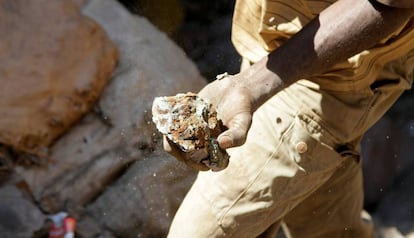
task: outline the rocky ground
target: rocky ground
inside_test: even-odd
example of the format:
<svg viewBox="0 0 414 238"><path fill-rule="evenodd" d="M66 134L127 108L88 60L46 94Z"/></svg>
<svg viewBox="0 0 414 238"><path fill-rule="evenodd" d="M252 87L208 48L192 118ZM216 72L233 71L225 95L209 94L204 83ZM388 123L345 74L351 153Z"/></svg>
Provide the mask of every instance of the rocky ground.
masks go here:
<svg viewBox="0 0 414 238"><path fill-rule="evenodd" d="M0 55L0 68L0 79L5 89L9 89L7 79L13 76L13 82L21 78L32 79L40 75L47 75L50 82L64 78L95 81L106 82L105 88L100 96L84 102L90 107L80 119L72 121L64 133L57 137L47 150L48 156L21 153L5 145L0 145L0 237L47 237L47 216L64 210L77 219L77 237L164 237L174 213L196 174L163 152L160 141L161 137L151 122L150 110L154 96L174 95L180 92L197 91L218 74L225 72L236 73L241 60L230 42L231 12L234 0L159 0L159 5L147 0L128 1L124 0L88 0L56 1L49 5L46 0L41 0L44 4L24 4L26 11L25 17L12 17L0 22L0 30L5 29L9 37L5 44L20 42L18 47L0 47L4 54ZM410 187L414 182L412 170L414 166L414 98L412 91L405 94L385 117L370 130L363 142L366 203L366 207L373 216L378 228L378 238L414 237L414 193ZM61 89L69 92L62 102L68 101L74 95L88 95L88 84L79 83ZM0 3L0 16L11 16L6 14L19 13L22 2L17 0L10 4ZM116 67L111 76L93 73L103 65L109 70L111 63L117 61ZM53 22L58 31L40 27L31 17L46 22ZM44 112L56 110L53 103L60 100L55 98L39 108ZM29 62L38 64L36 70L9 70L9 65L21 69ZM80 26L86 29L92 37L73 34L73 30ZM13 30L18 23L31 32L30 37ZM82 47L93 50L88 61L75 60L84 58ZM49 60L54 57L63 57L58 52L63 52L74 61ZM108 42L106 48L98 44L97 35ZM112 43L117 49L117 53L109 54ZM69 90L72 86L81 90L71 94ZM69 23L59 20L64 16L70 19ZM51 126L61 125L55 120L51 120ZM101 27L107 34L107 38L101 35ZM23 61L19 55L25 55L29 61ZM34 102L40 97L31 97L28 101ZM15 86L13 95L22 90ZM46 11L44 6L57 8ZM78 42L79 46L64 42ZM85 78L85 71L93 76ZM75 25L76 19L83 23ZM31 125L28 119L24 125ZM66 34L71 37L59 37Z"/></svg>

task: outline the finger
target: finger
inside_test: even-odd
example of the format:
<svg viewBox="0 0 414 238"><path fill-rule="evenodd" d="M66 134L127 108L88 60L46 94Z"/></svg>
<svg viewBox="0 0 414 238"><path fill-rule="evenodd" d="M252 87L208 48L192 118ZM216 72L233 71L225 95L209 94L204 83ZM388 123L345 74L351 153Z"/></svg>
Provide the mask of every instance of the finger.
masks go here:
<svg viewBox="0 0 414 238"><path fill-rule="evenodd" d="M193 151L189 153L186 153L186 157L185 158L186 160L190 160L197 163L201 163L202 160L207 158L209 157L209 153L207 148L200 148L200 149Z"/></svg>
<svg viewBox="0 0 414 238"><path fill-rule="evenodd" d="M240 113L231 120L228 126L229 129L220 134L217 140L218 140L219 145L222 149L226 149L232 147L240 146L240 145L244 144L247 136L247 133L251 125L251 114L249 113Z"/></svg>
<svg viewBox="0 0 414 238"><path fill-rule="evenodd" d="M199 171L206 171L210 169L210 168L200 162L202 159L208 157L208 152L205 150L198 150L197 152L189 153L182 152L174 143L165 136L163 136L163 146L165 151L174 157L178 160L183 162L188 166L193 169Z"/></svg>
<svg viewBox="0 0 414 238"><path fill-rule="evenodd" d="M165 151L180 161L185 161L185 156L181 150L171 141L165 136L163 136L163 147L164 151Z"/></svg>
<svg viewBox="0 0 414 238"><path fill-rule="evenodd" d="M200 171L207 171L211 169L204 164L192 161L193 160L185 160L186 165L195 170Z"/></svg>

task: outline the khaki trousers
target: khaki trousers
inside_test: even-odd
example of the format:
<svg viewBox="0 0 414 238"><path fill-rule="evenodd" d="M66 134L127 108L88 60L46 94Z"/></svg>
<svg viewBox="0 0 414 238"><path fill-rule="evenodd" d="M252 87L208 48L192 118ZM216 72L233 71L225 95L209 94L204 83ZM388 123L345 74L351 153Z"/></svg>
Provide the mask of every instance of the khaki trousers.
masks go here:
<svg viewBox="0 0 414 238"><path fill-rule="evenodd" d="M359 143L365 131L381 117L407 87L408 83L400 80L401 87L384 85L348 93L336 93L320 90L318 85L306 80L301 80L280 92L268 101L254 113L252 124L245 145L227 150L231 156L229 167L221 172L200 172L197 178L176 214L167 237L174 238L234 237L274 237L281 223L289 237L309 238L316 237L349 237L356 238L373 237L373 227L370 222L361 218L363 203L363 194L361 168L359 161Z"/></svg>

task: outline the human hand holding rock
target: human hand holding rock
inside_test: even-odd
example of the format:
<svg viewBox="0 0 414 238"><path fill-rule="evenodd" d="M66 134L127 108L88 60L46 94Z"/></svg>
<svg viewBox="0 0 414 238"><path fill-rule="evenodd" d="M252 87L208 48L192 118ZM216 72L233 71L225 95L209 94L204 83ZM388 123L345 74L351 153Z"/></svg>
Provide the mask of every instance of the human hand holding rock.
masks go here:
<svg viewBox="0 0 414 238"><path fill-rule="evenodd" d="M197 94L190 93L184 94L178 94L173 97L161 97L154 99L153 110L153 119L157 126L158 130L164 134L164 150L172 155L179 160L184 162L192 168L203 171L211 169L214 171L219 171L227 167L229 157L225 149L242 145L245 142L248 130L251 124L253 107L253 100L248 89L240 84L238 76L232 76L225 75L218 76L217 80L209 84L205 87Z"/></svg>
<svg viewBox="0 0 414 238"><path fill-rule="evenodd" d="M229 158L227 152L219 147L216 139L222 129L220 122L217 118L217 114L213 105L199 97L193 93L179 94L169 97L157 97L154 101L152 110L153 114L153 120L156 125L158 130L164 135L164 150L194 169L203 171L210 169L214 171L218 171L227 167Z"/></svg>

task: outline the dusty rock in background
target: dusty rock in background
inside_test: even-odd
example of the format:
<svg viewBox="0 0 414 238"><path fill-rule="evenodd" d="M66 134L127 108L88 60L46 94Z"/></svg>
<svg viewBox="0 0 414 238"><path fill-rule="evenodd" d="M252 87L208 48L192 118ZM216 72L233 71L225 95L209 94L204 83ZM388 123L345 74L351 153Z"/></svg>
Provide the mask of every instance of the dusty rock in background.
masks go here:
<svg viewBox="0 0 414 238"><path fill-rule="evenodd" d="M18 187L8 185L0 188L0 233L2 238L7 238L32 237L33 231L40 229L42 227L45 217L42 213L39 208L34 205L29 196L17 188Z"/></svg>
<svg viewBox="0 0 414 238"><path fill-rule="evenodd" d="M160 237L159 234L165 234L174 213L191 183L195 173L179 163L173 158L163 152L159 135L151 121L151 107L154 97L161 95L171 95L181 92L198 91L207 83L198 72L196 67L180 48L144 18L132 15L116 1L106 1L92 0L84 7L84 12L102 25L107 31L114 42L119 46L121 53L120 64L116 72L116 76L105 92L99 104L102 111L110 120L116 133L123 134L124 140L119 142L125 152L124 156L138 159L132 166L119 180L124 182L118 182L105 191L95 202L90 204L89 214L105 227L121 237L136 237L138 231L149 237ZM112 211L103 216L98 208L101 206Z"/></svg>
<svg viewBox="0 0 414 238"><path fill-rule="evenodd" d="M120 179L106 189L104 193L95 201L88 206L87 210L103 227L107 227L118 237L128 238L131 237L165 237L176 210L181 202L194 178L194 173L165 155L161 150L157 150L145 159L136 161Z"/></svg>
<svg viewBox="0 0 414 238"><path fill-rule="evenodd" d="M64 132L84 115L98 98L109 79L117 60L117 50L100 26L81 13L77 5L69 1L50 1L46 0L30 1L15 0L17 1L1 1L0 6L0 32L2 36L0 44L0 77L1 81L0 94L0 143L10 146L19 151L29 152L38 156L47 156L47 148Z"/></svg>
<svg viewBox="0 0 414 238"><path fill-rule="evenodd" d="M46 167L30 168L19 167L15 170L27 183L35 200L44 212L49 213L65 210L78 219L79 225L78 233L86 237L90 234L112 234L116 237L136 237L138 232L154 237L165 233L175 211L194 177L195 173L163 152L159 135L151 121L151 107L154 97L161 95L172 95L180 92L199 91L206 83L194 64L186 57L184 52L163 33L159 31L144 18L133 15L115 0L94 0L85 2L82 11L100 24L119 48L120 58L114 76L105 89L95 109L58 140L51 149L50 161ZM101 210L109 210L102 214ZM163 196L158 195L163 191Z"/></svg>

